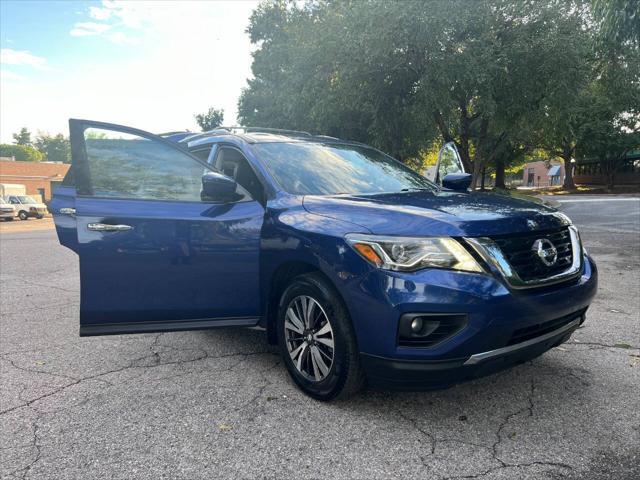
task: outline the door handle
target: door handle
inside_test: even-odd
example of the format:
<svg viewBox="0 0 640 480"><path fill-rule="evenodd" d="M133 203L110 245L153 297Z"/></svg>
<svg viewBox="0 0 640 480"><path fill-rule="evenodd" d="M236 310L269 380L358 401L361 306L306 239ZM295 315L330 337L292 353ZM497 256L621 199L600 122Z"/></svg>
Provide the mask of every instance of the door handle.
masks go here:
<svg viewBox="0 0 640 480"><path fill-rule="evenodd" d="M87 229L93 231L126 231L134 229L132 226L121 224L115 224L92 223L87 224Z"/></svg>
<svg viewBox="0 0 640 480"><path fill-rule="evenodd" d="M59 209L59 213L65 215L75 216L76 212L76 208L64 207Z"/></svg>

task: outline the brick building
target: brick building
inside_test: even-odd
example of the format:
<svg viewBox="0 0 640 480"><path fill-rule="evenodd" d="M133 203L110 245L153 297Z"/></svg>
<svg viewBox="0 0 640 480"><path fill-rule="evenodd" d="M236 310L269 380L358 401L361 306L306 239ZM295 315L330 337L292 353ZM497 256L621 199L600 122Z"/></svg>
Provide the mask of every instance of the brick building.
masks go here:
<svg viewBox="0 0 640 480"><path fill-rule="evenodd" d="M25 185L27 194L41 197L43 201L47 201L51 199L53 188L62 181L68 170L71 165L59 163L35 162L14 161L3 157L0 161L0 183L7 184L18 184Z"/></svg>
<svg viewBox="0 0 640 480"><path fill-rule="evenodd" d="M541 187L558 186L563 184L565 174L564 165L559 162L553 162L537 161L525 164L523 171L523 186L532 187Z"/></svg>
<svg viewBox="0 0 640 480"><path fill-rule="evenodd" d="M607 176L603 171L601 162L596 159L579 159L574 172L574 181L579 184L604 185L607 183ZM640 150L636 150L628 153L623 161L618 166L615 176L615 185L640 185Z"/></svg>

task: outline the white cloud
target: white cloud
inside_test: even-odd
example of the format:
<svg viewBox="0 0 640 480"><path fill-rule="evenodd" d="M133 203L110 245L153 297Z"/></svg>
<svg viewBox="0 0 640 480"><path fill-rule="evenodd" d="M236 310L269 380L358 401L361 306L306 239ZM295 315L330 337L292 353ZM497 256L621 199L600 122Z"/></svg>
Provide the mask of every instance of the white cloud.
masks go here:
<svg viewBox="0 0 640 480"><path fill-rule="evenodd" d="M46 59L32 54L28 51L24 50L20 51L11 49L0 49L0 64L21 66L22 65L29 66L41 70L47 69Z"/></svg>
<svg viewBox="0 0 640 480"><path fill-rule="evenodd" d="M90 17L97 20L108 20L111 15L111 11L107 8L103 8L92 6L91 5L89 12Z"/></svg>
<svg viewBox="0 0 640 480"><path fill-rule="evenodd" d="M154 2L108 3L101 5L112 13L104 20L98 20L88 8L81 23L109 24L109 29L92 38L110 42L112 46L109 54L98 57L83 52L82 43L85 37L75 39L74 63L60 66L55 74L41 75L18 82L3 82L0 86L0 96L3 100L0 112L1 140L11 140L11 134L25 125L32 131L68 132L67 118L86 118L133 126L153 132L198 128L193 116L212 107L225 109L225 124L236 123L237 100L251 73L251 45L245 31L252 11L259 2L173 2ZM127 17L127 24L142 26L134 28L124 26L122 17ZM135 49L120 45L136 42Z"/></svg>
<svg viewBox="0 0 640 480"><path fill-rule="evenodd" d="M106 32L111 29L111 25L97 23L93 22L77 22L74 26L70 33L71 36L89 36L100 35Z"/></svg>
<svg viewBox="0 0 640 480"><path fill-rule="evenodd" d="M109 35L108 39L114 43L119 44L132 44L137 43L136 41L132 39L124 33L122 32L116 32Z"/></svg>
<svg viewBox="0 0 640 480"><path fill-rule="evenodd" d="M23 76L7 70L0 70L0 80L3 81L18 81L23 80L26 78Z"/></svg>

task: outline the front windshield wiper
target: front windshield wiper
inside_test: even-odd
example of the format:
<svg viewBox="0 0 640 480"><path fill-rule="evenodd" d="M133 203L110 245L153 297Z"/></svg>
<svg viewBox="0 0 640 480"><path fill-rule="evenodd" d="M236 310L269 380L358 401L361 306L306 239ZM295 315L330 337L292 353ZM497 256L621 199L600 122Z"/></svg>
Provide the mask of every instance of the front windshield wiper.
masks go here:
<svg viewBox="0 0 640 480"><path fill-rule="evenodd" d="M404 188L400 190L401 192L418 191L434 191L434 189L432 188L422 187L424 188L416 187L412 187L410 188Z"/></svg>

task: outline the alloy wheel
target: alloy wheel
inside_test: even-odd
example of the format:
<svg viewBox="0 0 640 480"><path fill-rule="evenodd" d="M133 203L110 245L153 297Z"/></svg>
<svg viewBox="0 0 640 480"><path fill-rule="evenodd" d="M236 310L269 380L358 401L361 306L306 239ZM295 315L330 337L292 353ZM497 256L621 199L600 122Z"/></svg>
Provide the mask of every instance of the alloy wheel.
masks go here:
<svg viewBox="0 0 640 480"><path fill-rule="evenodd" d="M287 350L298 372L303 375L306 379L317 382L321 381L326 378L330 371L334 360L334 333L329 319L319 302L310 296L300 295L291 300L286 311L284 330Z"/></svg>

